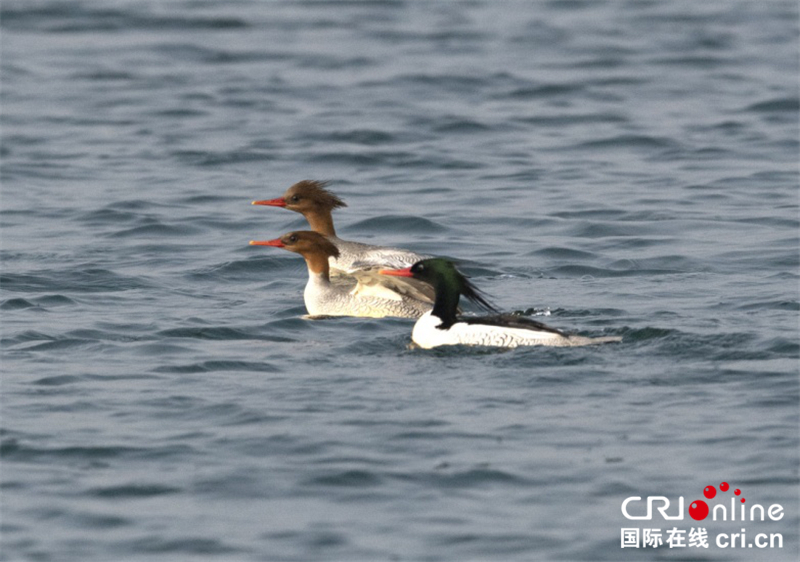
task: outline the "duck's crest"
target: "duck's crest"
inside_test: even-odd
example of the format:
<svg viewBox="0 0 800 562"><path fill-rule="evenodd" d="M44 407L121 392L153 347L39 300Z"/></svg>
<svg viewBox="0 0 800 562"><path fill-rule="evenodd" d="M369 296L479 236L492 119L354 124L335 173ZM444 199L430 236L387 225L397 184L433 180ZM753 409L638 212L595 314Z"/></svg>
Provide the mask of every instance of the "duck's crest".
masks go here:
<svg viewBox="0 0 800 562"><path fill-rule="evenodd" d="M339 197L325 188L331 182L316 180L302 180L292 187L302 189L305 195L315 199L327 207L332 209L346 207L348 205Z"/></svg>
<svg viewBox="0 0 800 562"><path fill-rule="evenodd" d="M462 280L461 294L473 303L487 312L498 313L499 311L492 303L487 300L488 295L473 285L465 275L461 274Z"/></svg>

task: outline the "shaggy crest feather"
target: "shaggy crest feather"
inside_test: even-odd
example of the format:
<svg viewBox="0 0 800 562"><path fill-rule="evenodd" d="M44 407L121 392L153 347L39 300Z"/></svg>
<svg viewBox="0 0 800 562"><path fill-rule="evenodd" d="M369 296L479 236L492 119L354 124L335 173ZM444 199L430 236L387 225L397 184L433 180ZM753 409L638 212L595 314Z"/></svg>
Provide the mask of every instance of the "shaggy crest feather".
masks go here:
<svg viewBox="0 0 800 562"><path fill-rule="evenodd" d="M484 292L473 285L468 280L468 278L456 270L461 279L462 284L461 289L461 294L478 306L488 312L498 313L499 311L492 303L487 300L488 295Z"/></svg>
<svg viewBox="0 0 800 562"><path fill-rule="evenodd" d="M328 181L308 180L302 180L291 187L289 191L301 193L305 197L311 198L332 209L346 207L346 203L339 197L325 188L329 183Z"/></svg>

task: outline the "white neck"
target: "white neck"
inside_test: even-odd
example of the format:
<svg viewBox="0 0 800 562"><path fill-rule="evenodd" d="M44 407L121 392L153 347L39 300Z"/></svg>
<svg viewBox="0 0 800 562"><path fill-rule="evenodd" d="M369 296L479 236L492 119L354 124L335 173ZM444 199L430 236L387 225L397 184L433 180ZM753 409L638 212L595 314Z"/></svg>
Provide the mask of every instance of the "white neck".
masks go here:
<svg viewBox="0 0 800 562"><path fill-rule="evenodd" d="M322 314L319 309L320 303L324 303L329 298L333 288L327 275L323 273L316 273L309 268L309 278L304 291L304 299L309 315L315 315Z"/></svg>

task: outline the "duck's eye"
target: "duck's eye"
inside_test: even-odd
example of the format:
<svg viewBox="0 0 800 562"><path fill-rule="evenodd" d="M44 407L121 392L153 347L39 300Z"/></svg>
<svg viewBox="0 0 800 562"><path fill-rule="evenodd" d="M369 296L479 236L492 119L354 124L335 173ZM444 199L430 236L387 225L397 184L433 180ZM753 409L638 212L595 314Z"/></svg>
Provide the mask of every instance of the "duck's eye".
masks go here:
<svg viewBox="0 0 800 562"><path fill-rule="evenodd" d="M297 235L291 235L289 238L289 242L291 243L295 243L299 240L298 239Z"/></svg>
<svg viewBox="0 0 800 562"><path fill-rule="evenodd" d="M417 272L421 272L425 270L425 266L422 264L417 264L414 268L415 271Z"/></svg>
<svg viewBox="0 0 800 562"><path fill-rule="evenodd" d="M295 203L299 201L300 200L300 196L296 194L290 198L291 203L292 202L296 202Z"/></svg>

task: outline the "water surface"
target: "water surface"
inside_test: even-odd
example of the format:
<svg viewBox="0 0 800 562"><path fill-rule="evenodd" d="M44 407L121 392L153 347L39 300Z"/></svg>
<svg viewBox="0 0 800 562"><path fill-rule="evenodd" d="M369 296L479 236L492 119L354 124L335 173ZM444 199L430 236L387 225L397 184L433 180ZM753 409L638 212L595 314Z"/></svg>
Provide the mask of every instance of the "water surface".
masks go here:
<svg viewBox="0 0 800 562"><path fill-rule="evenodd" d="M2 560L59 560L797 560L798 530L798 11L796 2L388 2L8 1L2 4L2 438ZM296 255L246 244L305 226L301 216L251 204L306 178L325 179L350 205L335 215L339 236L450 256L504 309L549 311L548 324L586 335L622 335L621 345L571 349L409 349L410 320L302 320L305 267ZM783 549L620 548L621 527L671 527L672 521L627 521L619 508L627 496L700 499L703 488L724 481L742 490L749 503L784 505L781 522L747 522L748 533L782 533ZM740 532L739 523L706 524L710 534ZM700 525L687 518L673 524L682 529Z"/></svg>

